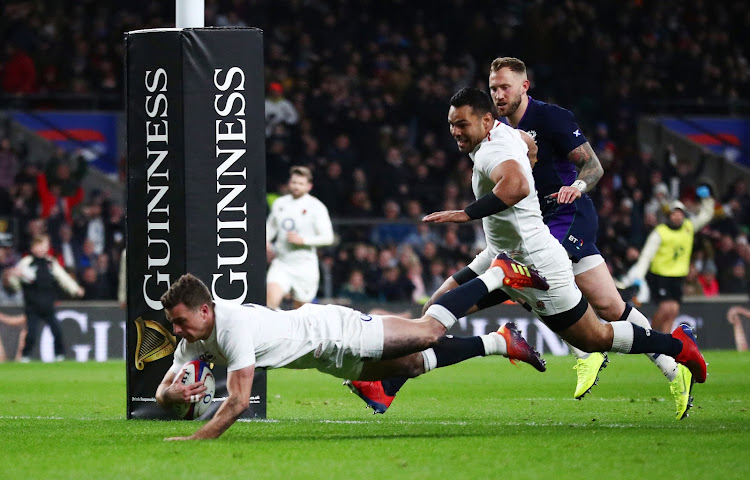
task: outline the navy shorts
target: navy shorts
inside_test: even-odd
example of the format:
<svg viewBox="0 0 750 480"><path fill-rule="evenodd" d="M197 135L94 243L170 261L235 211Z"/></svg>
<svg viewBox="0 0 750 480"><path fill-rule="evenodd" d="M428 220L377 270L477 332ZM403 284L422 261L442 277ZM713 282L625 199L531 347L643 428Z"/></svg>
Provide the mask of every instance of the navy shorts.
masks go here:
<svg viewBox="0 0 750 480"><path fill-rule="evenodd" d="M596 209L588 194L583 196L571 204L557 204L555 199L545 200L546 204L543 208L543 218L554 237L563 245L572 261L576 262L585 257L592 255L601 255L596 245L596 240L598 229L598 217Z"/></svg>

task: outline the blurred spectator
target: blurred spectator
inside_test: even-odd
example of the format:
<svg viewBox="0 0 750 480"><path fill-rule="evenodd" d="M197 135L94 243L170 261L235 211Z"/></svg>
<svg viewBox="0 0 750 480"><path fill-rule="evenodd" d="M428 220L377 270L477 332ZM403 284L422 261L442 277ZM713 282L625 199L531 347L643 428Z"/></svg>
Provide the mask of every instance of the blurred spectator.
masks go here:
<svg viewBox="0 0 750 480"><path fill-rule="evenodd" d="M58 285L72 295L80 297L84 295L84 291L48 253L50 249L50 238L46 235L36 235L31 241L31 254L23 258L11 271L8 277L8 282L14 290L23 289L25 312L27 323L27 333L21 361L28 362L32 351L35 346L41 321L49 326L54 338L55 361L62 361L65 357L65 350L62 337L62 331L55 315L54 304L57 296L56 289Z"/></svg>
<svg viewBox="0 0 750 480"><path fill-rule="evenodd" d="M2 75L2 83L3 91L15 94L25 94L37 92L37 72L33 59L29 56L27 52L12 43L6 43L5 48L6 59Z"/></svg>
<svg viewBox="0 0 750 480"><path fill-rule="evenodd" d="M13 269L18 262L20 260L11 247L5 246L0 246L0 306L15 305L21 305L23 301L22 292L13 290L10 286L10 276L14 273Z"/></svg>
<svg viewBox="0 0 750 480"><path fill-rule="evenodd" d="M78 263L77 270L81 271L86 268L95 267L96 263L96 255L94 242L88 239L83 241L80 258L78 256Z"/></svg>
<svg viewBox="0 0 750 480"><path fill-rule="evenodd" d="M283 96L283 87L281 83L277 82L270 82L268 89L268 95L265 101L265 108L266 136L270 137L273 133L276 126L282 124L289 126L296 125L300 119L296 109L292 103Z"/></svg>
<svg viewBox="0 0 750 480"><path fill-rule="evenodd" d="M112 268L110 258L107 254L103 253L97 256L96 268L98 280L98 292L100 299L113 300L117 298L118 280L118 272L116 268Z"/></svg>
<svg viewBox="0 0 750 480"><path fill-rule="evenodd" d="M19 162L16 154L12 149L10 140L6 137L0 138L0 215L12 213L13 207L13 201L11 195L13 188L16 175L19 169Z"/></svg>
<svg viewBox="0 0 750 480"><path fill-rule="evenodd" d="M415 290L415 286L403 272L396 265L385 269L377 285L378 298L382 301L389 302L402 302L411 301L412 292Z"/></svg>
<svg viewBox="0 0 750 480"><path fill-rule="evenodd" d="M328 164L324 174L319 176L316 180L313 189L312 194L322 202L329 207L329 210L332 215L340 215L344 212L349 188L349 179L342 176L343 172L340 164L334 160Z"/></svg>
<svg viewBox="0 0 750 480"><path fill-rule="evenodd" d="M82 187L78 186L74 194L69 196L63 196L62 191L62 185L59 183L49 184L47 175L44 172L37 175L37 185L41 208L41 217L46 219L49 218L60 218L71 225L73 221L72 208L81 202L84 197L84 192Z"/></svg>
<svg viewBox="0 0 750 480"><path fill-rule="evenodd" d="M95 266L87 266L82 269L80 277L80 281L81 285L85 291L83 298L85 300L101 300L107 298L105 293L102 289L103 285L100 281L99 275Z"/></svg>
<svg viewBox="0 0 750 480"><path fill-rule="evenodd" d="M733 268L740 259L739 255L735 247L734 239L728 234L721 235L717 244L713 259L717 270L716 274L719 286L722 291L731 288L730 285L734 279L733 274Z"/></svg>
<svg viewBox="0 0 750 480"><path fill-rule="evenodd" d="M109 214L105 221L105 250L108 254L113 255L117 254L119 259L119 254L125 246L125 237L126 233L125 228L125 219L123 207L117 204L112 204L109 208Z"/></svg>
<svg viewBox="0 0 750 480"><path fill-rule="evenodd" d="M707 297L715 296L719 294L719 284L716 278L717 268L713 261L709 261L704 264L702 269L698 276L698 280L701 286L703 295Z"/></svg>
<svg viewBox="0 0 750 480"><path fill-rule="evenodd" d="M85 239L93 244L93 253L98 255L104 252L106 243L105 224L102 214L102 204L96 200L92 200L83 210L85 222L83 226L85 233Z"/></svg>
<svg viewBox="0 0 750 480"><path fill-rule="evenodd" d="M695 264L696 263L691 263L689 271L687 275L683 284L683 294L688 297L703 296L704 294L703 287L699 279L699 273L698 269Z"/></svg>
<svg viewBox="0 0 750 480"><path fill-rule="evenodd" d="M417 230L415 225L408 223L404 223L405 219L401 216L401 210L399 204L393 200L387 200L383 208L384 220L373 227L371 238L372 243L383 245L394 245L402 243L411 235L416 234Z"/></svg>
<svg viewBox="0 0 750 480"><path fill-rule="evenodd" d="M337 296L339 297L348 299L352 304L356 304L359 302L365 302L372 301L372 298L366 292L364 276L361 270L355 269L350 272L348 280L339 291Z"/></svg>
<svg viewBox="0 0 750 480"><path fill-rule="evenodd" d="M651 199L644 205L644 215L654 215L654 221L657 223L663 223L666 219L666 217L669 212L669 205L670 199L667 185L663 183L658 183L653 188Z"/></svg>
<svg viewBox="0 0 750 480"><path fill-rule="evenodd" d="M78 269L83 252L81 247L78 243L74 241L73 234L73 230L71 226L67 224L64 224L59 227L58 244L54 246L55 250L60 256L62 260L61 264L67 271L73 275L75 275Z"/></svg>
<svg viewBox="0 0 750 480"><path fill-rule="evenodd" d="M747 275L746 265L744 261L739 258L731 268L731 272L724 286L720 289L720 293L725 294L747 294L749 291L749 285Z"/></svg>

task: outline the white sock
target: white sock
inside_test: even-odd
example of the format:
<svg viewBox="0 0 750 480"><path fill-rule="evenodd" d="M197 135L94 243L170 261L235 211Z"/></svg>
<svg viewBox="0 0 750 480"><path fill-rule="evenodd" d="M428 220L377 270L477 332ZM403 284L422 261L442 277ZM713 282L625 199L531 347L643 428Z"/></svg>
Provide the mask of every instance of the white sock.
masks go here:
<svg viewBox="0 0 750 480"><path fill-rule="evenodd" d="M507 343L504 337L496 332L493 332L488 334L479 336L484 344L485 355L500 355L507 356Z"/></svg>
<svg viewBox="0 0 750 480"><path fill-rule="evenodd" d="M431 348L421 352L423 357L424 369L424 373L426 373L437 368L437 359L434 350Z"/></svg>
<svg viewBox="0 0 750 480"><path fill-rule="evenodd" d="M634 338L634 333L632 324L625 321L619 321L610 323L613 329L613 342L610 351L625 353L629 353L632 349Z"/></svg>
<svg viewBox="0 0 750 480"><path fill-rule="evenodd" d="M661 354L646 354L651 361L659 368L667 379L671 382L676 378L678 371L678 365L676 361L671 357L667 355Z"/></svg>
<svg viewBox="0 0 750 480"><path fill-rule="evenodd" d="M489 292L499 289L503 284L503 280L505 276L501 268L499 267L494 267L489 269L477 277L486 285Z"/></svg>
<svg viewBox="0 0 750 480"><path fill-rule="evenodd" d="M457 321L456 316L443 306L439 304L433 304L426 310L425 314L433 318L445 326L446 330L450 330L450 329Z"/></svg>
<svg viewBox="0 0 750 480"><path fill-rule="evenodd" d="M571 352L577 359L581 359L583 360L588 358L591 354L590 352L583 352L585 351L579 349L566 341L565 342Z"/></svg>
<svg viewBox="0 0 750 480"><path fill-rule="evenodd" d="M670 381L675 380L678 370L677 363L673 358L665 355L649 353L645 354L661 371ZM645 329L650 330L651 326L649 321L641 312L634 308L632 308L626 320Z"/></svg>

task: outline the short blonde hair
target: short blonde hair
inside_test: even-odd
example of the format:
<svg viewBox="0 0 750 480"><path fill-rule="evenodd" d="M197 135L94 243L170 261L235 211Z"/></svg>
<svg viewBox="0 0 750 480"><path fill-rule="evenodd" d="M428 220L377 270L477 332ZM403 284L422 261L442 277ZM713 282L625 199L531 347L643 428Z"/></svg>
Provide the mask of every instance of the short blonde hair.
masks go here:
<svg viewBox="0 0 750 480"><path fill-rule="evenodd" d="M525 63L521 60L517 58L511 57L497 57L492 63L490 69L491 72L496 72L503 68L508 68L512 71L524 75L528 72L527 71Z"/></svg>
<svg viewBox="0 0 750 480"><path fill-rule="evenodd" d="M35 246L44 242L46 242L50 241L50 238L48 234L37 234L32 237L30 244L31 246Z"/></svg>
<svg viewBox="0 0 750 480"><path fill-rule="evenodd" d="M311 184L313 180L313 176L310 168L303 166L294 166L290 168L290 176L297 175L305 177Z"/></svg>

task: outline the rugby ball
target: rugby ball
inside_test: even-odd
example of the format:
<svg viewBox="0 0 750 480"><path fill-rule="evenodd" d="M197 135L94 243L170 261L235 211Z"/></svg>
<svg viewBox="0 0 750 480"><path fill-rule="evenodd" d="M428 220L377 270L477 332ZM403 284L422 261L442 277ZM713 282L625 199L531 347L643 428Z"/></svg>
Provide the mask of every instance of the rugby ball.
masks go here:
<svg viewBox="0 0 750 480"><path fill-rule="evenodd" d="M186 385L191 385L202 380L206 388L204 396L193 403L185 403L181 402L173 405L174 414L180 419L190 420L197 419L207 412L210 407L215 394L215 379L209 365L202 360L196 359L183 365L181 369L182 374L177 376L174 381L182 383Z"/></svg>

